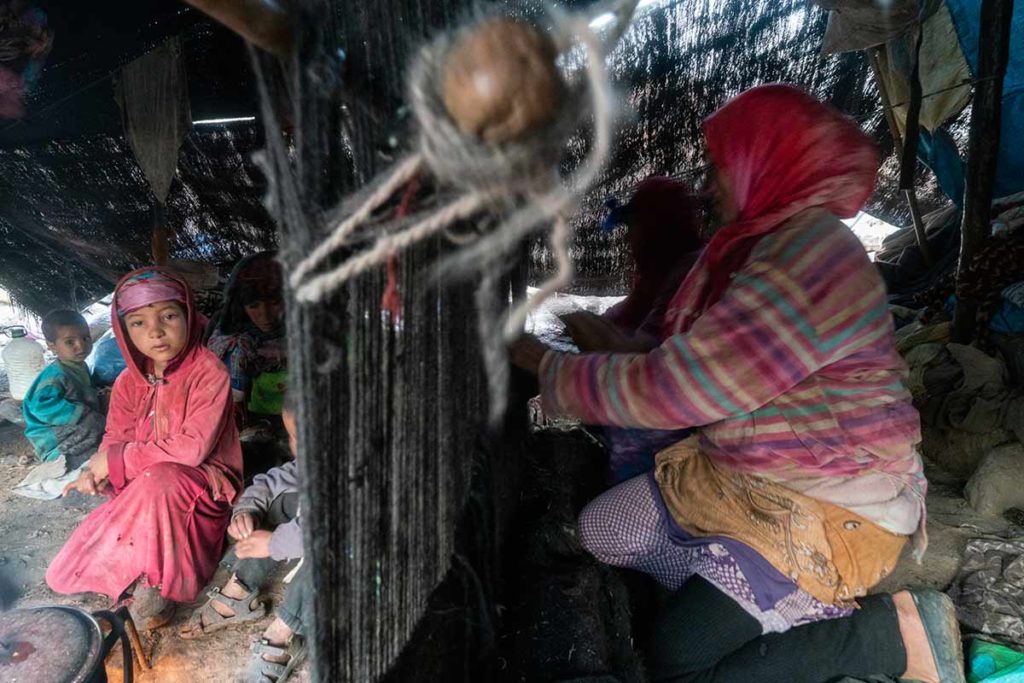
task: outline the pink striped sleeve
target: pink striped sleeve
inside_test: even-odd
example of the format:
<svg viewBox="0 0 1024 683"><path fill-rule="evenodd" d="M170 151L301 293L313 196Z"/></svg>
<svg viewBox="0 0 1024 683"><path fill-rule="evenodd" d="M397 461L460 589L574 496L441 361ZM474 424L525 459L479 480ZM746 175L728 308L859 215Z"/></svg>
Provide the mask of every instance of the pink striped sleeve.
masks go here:
<svg viewBox="0 0 1024 683"><path fill-rule="evenodd" d="M794 249L792 259L782 259L775 255L749 263L737 276L723 298L702 315L688 332L670 338L649 354L546 354L541 367L542 394L547 412L575 416L587 423L665 429L702 426L759 409L825 366L884 336L889 322L880 289L859 262L864 253L835 257L835 249L824 245L821 256Z"/></svg>

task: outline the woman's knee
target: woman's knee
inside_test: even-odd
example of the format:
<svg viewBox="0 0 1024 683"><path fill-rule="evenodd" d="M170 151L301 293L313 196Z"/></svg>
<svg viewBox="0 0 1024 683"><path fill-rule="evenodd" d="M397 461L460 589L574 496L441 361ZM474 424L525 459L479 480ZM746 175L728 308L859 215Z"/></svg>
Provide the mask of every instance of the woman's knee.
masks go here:
<svg viewBox="0 0 1024 683"><path fill-rule="evenodd" d="M663 532L657 510L642 497L647 493L643 486L648 486L646 481L631 481L620 485L595 499L584 508L577 522L582 546L598 559L611 564L620 564L617 560L647 554L657 547Z"/></svg>
<svg viewBox="0 0 1024 683"><path fill-rule="evenodd" d="M600 561L610 564L619 564L622 558L642 553L648 545L646 533L631 524L632 520L617 518L614 510L609 510L599 498L586 506L579 516L578 527L581 544L592 555Z"/></svg>

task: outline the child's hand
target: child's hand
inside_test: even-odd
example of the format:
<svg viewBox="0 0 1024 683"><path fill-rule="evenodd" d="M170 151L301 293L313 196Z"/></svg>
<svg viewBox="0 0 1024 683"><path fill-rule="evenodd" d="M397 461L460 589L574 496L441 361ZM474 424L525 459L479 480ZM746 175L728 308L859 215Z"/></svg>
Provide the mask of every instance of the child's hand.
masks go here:
<svg viewBox="0 0 1024 683"><path fill-rule="evenodd" d="M106 449L98 452L90 459L88 468L97 482L108 478L109 474L108 458Z"/></svg>
<svg viewBox="0 0 1024 683"><path fill-rule="evenodd" d="M235 547L235 551L238 558L243 559L270 557L269 546L272 535L271 531L261 530L255 530L247 537L237 543Z"/></svg>
<svg viewBox="0 0 1024 683"><path fill-rule="evenodd" d="M233 539L239 541L246 539L256 530L256 518L249 512L241 512L233 516L227 531L228 535Z"/></svg>
<svg viewBox="0 0 1024 683"><path fill-rule="evenodd" d="M66 485L62 492L62 496L66 497L71 491L77 491L86 495L95 496L102 492L106 487L107 483L106 479L97 480L94 475L90 470L86 469L81 472L76 480Z"/></svg>

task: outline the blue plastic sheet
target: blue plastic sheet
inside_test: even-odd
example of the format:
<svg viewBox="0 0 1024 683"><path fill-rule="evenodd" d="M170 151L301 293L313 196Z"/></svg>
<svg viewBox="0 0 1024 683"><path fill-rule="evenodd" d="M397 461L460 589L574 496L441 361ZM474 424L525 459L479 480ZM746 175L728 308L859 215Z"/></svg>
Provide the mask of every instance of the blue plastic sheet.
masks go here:
<svg viewBox="0 0 1024 683"><path fill-rule="evenodd" d="M977 640L973 640L969 648L968 657L968 683L1024 683L1024 654L1007 647L998 644Z"/></svg>
<svg viewBox="0 0 1024 683"><path fill-rule="evenodd" d="M100 386L109 386L113 384L117 377L126 365L117 343L113 329L106 332L96 343L86 362L91 371L95 383Z"/></svg>
<svg viewBox="0 0 1024 683"><path fill-rule="evenodd" d="M964 165L955 142L947 131L941 128L936 130L934 135L922 127L918 149L918 157L935 175L941 190L958 206L962 208L965 188L965 174Z"/></svg>
<svg viewBox="0 0 1024 683"><path fill-rule="evenodd" d="M995 197L1002 197L1024 190L1024 156L1021 152L1024 147L1024 0L1015 0L1010 39L1010 57L1004 82L1000 146L1000 153L998 158ZM980 23L980 0L947 0L947 5L951 13L963 52L973 75L977 76Z"/></svg>

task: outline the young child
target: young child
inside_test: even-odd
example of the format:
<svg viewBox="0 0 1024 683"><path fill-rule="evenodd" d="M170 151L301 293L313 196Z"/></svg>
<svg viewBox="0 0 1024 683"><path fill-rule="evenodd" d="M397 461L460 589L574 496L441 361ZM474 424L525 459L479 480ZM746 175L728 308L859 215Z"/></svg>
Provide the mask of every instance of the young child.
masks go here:
<svg viewBox="0 0 1024 683"><path fill-rule="evenodd" d="M224 586L209 591L210 600L195 611L179 633L184 639L195 639L229 626L256 621L266 616L266 605L259 597L260 591L279 562L303 558L302 533L299 525L297 461L293 460L256 477L236 503L227 534L238 542L223 560L225 565L234 571ZM238 681L283 682L300 662L305 651L303 639L303 613L308 601L308 570L300 561L275 618L252 648L254 656L248 669ZM296 452L296 433L293 413L289 404L281 412L293 456Z"/></svg>
<svg viewBox="0 0 1024 683"><path fill-rule="evenodd" d="M23 401L22 409L26 425L25 436L31 442L37 458L44 463L64 458L67 470L74 470L96 451L103 434L104 419L97 392L92 382L85 360L93 347L88 325L82 315L70 310L54 310L43 318L42 327L48 348L57 356L57 360L45 368L35 379Z"/></svg>
<svg viewBox="0 0 1024 683"><path fill-rule="evenodd" d="M287 381L287 346L283 321L283 274L273 252L262 252L242 259L234 268L225 287L223 309L214 319L208 346L227 366L231 375L232 391L239 429L243 429L265 419L275 424L281 413Z"/></svg>
<svg viewBox="0 0 1024 683"><path fill-rule="evenodd" d="M50 588L59 593L99 592L121 600L132 590L131 608L138 627L149 630L165 624L173 614L174 602L192 602L215 571L234 502L242 481L241 450L232 414L230 379L222 363L200 343L206 321L194 310L192 293L186 281L167 268L149 268L131 272L117 286L113 299L115 333L127 366L114 384L104 439L78 479L65 488L91 495L106 492L111 498L88 515L48 567L46 578Z"/></svg>

